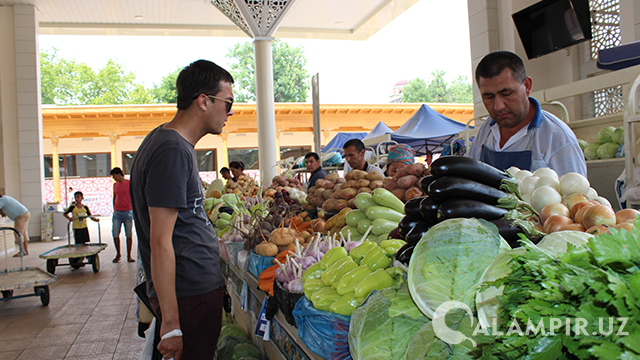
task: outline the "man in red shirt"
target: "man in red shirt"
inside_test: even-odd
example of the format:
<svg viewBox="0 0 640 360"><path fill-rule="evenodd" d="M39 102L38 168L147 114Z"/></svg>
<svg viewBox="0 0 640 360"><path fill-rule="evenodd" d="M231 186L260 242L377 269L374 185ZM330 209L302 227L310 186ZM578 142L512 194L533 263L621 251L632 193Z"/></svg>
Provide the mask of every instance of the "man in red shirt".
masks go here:
<svg viewBox="0 0 640 360"><path fill-rule="evenodd" d="M112 232L114 239L114 243L116 250L116 256L113 260L114 263L119 262L121 257L120 242L119 236L122 224L124 225L127 245L127 252L128 262L135 262L131 255L132 249L132 223L133 219L132 208L129 189L129 180L125 179L123 171L118 166L111 170L110 174L115 182L113 188L113 198L114 212L112 218Z"/></svg>

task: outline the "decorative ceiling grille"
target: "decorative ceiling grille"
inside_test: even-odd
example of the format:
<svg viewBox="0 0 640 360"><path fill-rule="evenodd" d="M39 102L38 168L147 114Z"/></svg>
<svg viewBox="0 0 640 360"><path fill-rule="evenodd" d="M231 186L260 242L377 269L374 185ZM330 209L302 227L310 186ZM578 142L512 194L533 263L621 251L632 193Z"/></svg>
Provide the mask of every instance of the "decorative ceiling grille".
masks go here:
<svg viewBox="0 0 640 360"><path fill-rule="evenodd" d="M295 0L211 0L211 3L230 19L230 20L251 37L271 37Z"/></svg>
<svg viewBox="0 0 640 360"><path fill-rule="evenodd" d="M617 86L611 88L594 91L595 117L599 117L618 113L622 112L624 104L623 99L622 86Z"/></svg>
<svg viewBox="0 0 640 360"><path fill-rule="evenodd" d="M589 2L592 15L592 26L591 55L592 59L597 59L598 54L598 50L620 45L621 44L620 23L620 0L590 0Z"/></svg>
<svg viewBox="0 0 640 360"><path fill-rule="evenodd" d="M226 16L237 26L244 32L251 37L253 36L249 28L236 4L234 0L211 0L211 4L215 6L219 10Z"/></svg>

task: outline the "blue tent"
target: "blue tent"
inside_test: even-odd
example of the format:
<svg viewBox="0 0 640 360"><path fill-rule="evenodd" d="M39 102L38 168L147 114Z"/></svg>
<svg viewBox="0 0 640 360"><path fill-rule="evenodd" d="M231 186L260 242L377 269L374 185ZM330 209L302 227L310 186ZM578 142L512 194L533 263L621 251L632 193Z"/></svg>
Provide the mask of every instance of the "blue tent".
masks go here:
<svg viewBox="0 0 640 360"><path fill-rule="evenodd" d="M368 134L364 132L352 132L348 133L346 132L342 133L342 132L336 135L320 152L324 153L330 149L342 149L344 144L351 139L362 139Z"/></svg>
<svg viewBox="0 0 640 360"><path fill-rule="evenodd" d="M459 132L465 130L465 124L460 123L444 116L431 108L424 103L418 111L407 120L402 126L392 133L365 140L366 146L371 146L390 141L407 144L413 147L417 155L425 155L429 153L437 153L442 151L443 147L457 137Z"/></svg>
<svg viewBox="0 0 640 360"><path fill-rule="evenodd" d="M363 141L369 139L384 135L389 133L393 133L393 129L392 129L385 124L385 123L381 121L362 139Z"/></svg>

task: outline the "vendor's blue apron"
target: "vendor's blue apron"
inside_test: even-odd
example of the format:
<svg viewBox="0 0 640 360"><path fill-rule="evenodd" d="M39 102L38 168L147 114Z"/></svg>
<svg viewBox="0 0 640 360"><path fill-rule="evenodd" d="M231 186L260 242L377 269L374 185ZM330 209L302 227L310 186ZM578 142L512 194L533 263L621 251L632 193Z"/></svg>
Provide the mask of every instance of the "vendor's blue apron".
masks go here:
<svg viewBox="0 0 640 360"><path fill-rule="evenodd" d="M532 127L530 135L529 133L530 138L526 148L526 150L518 151L495 151L490 149L484 144L492 133L493 132L489 131L487 137L484 139L480 156L480 160L501 170L505 170L513 166L514 166L522 170L531 170L532 160L532 154L531 147L538 127Z"/></svg>

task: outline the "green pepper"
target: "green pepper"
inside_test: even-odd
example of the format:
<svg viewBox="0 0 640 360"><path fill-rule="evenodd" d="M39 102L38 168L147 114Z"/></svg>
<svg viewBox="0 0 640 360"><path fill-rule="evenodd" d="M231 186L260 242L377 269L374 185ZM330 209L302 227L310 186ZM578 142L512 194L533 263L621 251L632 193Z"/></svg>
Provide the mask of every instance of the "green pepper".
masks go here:
<svg viewBox="0 0 640 360"><path fill-rule="evenodd" d="M370 274L361 281L354 290L354 294L356 298L362 298L367 296L374 290L381 290L389 287L393 285L394 281L392 277L383 269L378 269Z"/></svg>
<svg viewBox="0 0 640 360"><path fill-rule="evenodd" d="M324 269L322 269L320 264L319 262L310 266L306 269L305 270L301 279L305 282L309 279L319 279Z"/></svg>
<svg viewBox="0 0 640 360"><path fill-rule="evenodd" d="M339 282L344 275L350 271L355 269L359 266L355 263L356 262L351 261L347 262L343 265L329 278L330 284L334 289L336 289Z"/></svg>
<svg viewBox="0 0 640 360"><path fill-rule="evenodd" d="M307 298L313 303L315 303L319 298L323 296L327 293L331 293L335 292L335 290L329 286L325 286L312 293L310 298Z"/></svg>
<svg viewBox="0 0 640 360"><path fill-rule="evenodd" d="M344 247L334 247L326 252L320 261L320 265L323 270L327 269L331 265L338 260L349 255Z"/></svg>
<svg viewBox="0 0 640 360"><path fill-rule="evenodd" d="M337 286L336 285L336 290L340 295L344 295L355 290L355 288L361 280L371 273L371 270L367 266L361 265L356 268L346 273L340 280Z"/></svg>
<svg viewBox="0 0 640 360"><path fill-rule="evenodd" d="M362 259L371 248L376 247L377 247L377 243L370 241L364 241L363 243L356 247L352 249L349 255L355 262L359 264L362 260Z"/></svg>
<svg viewBox="0 0 640 360"><path fill-rule="evenodd" d="M314 296L317 300L312 302L315 308L319 310L329 311L330 305L341 298L342 296L338 294L332 288L331 291L324 292L321 296L317 297Z"/></svg>
<svg viewBox="0 0 640 360"><path fill-rule="evenodd" d="M216 221L215 226L216 228L221 229L229 226L230 222L229 220L225 220L225 219L220 218Z"/></svg>
<svg viewBox="0 0 640 360"><path fill-rule="evenodd" d="M330 305L329 310L330 311L337 314L349 316L353 313L360 303L355 297L353 291L344 295L339 299Z"/></svg>
<svg viewBox="0 0 640 360"><path fill-rule="evenodd" d="M405 272L404 270L398 267L391 267L384 270L392 277L394 281L394 285L396 284L400 284L404 282L404 278Z"/></svg>
<svg viewBox="0 0 640 360"><path fill-rule="evenodd" d="M303 290L305 295L309 300L313 293L319 290L325 286L323 281L319 279L309 279L305 281L304 282Z"/></svg>
<svg viewBox="0 0 640 360"><path fill-rule="evenodd" d="M403 246L407 243L406 242L402 240L398 239L392 239L388 240L385 240L380 243L380 246L385 252L386 253L391 256L395 256L396 252Z"/></svg>
<svg viewBox="0 0 640 360"><path fill-rule="evenodd" d="M392 262L383 251L380 247L376 246L368 251L365 256L361 261L360 265L365 265L369 267L372 272L378 269L382 269L386 268L390 266Z"/></svg>
<svg viewBox="0 0 640 360"><path fill-rule="evenodd" d="M353 261L350 257L346 256L346 257L340 259L335 262L324 271L321 275L321 279L324 281L325 285L330 285L331 283L329 279L332 277L335 272L339 270L340 267L349 262L353 262Z"/></svg>
<svg viewBox="0 0 640 360"><path fill-rule="evenodd" d="M224 212L220 212L219 214L219 218L222 219L226 220L230 222L232 219L232 215L228 213Z"/></svg>

